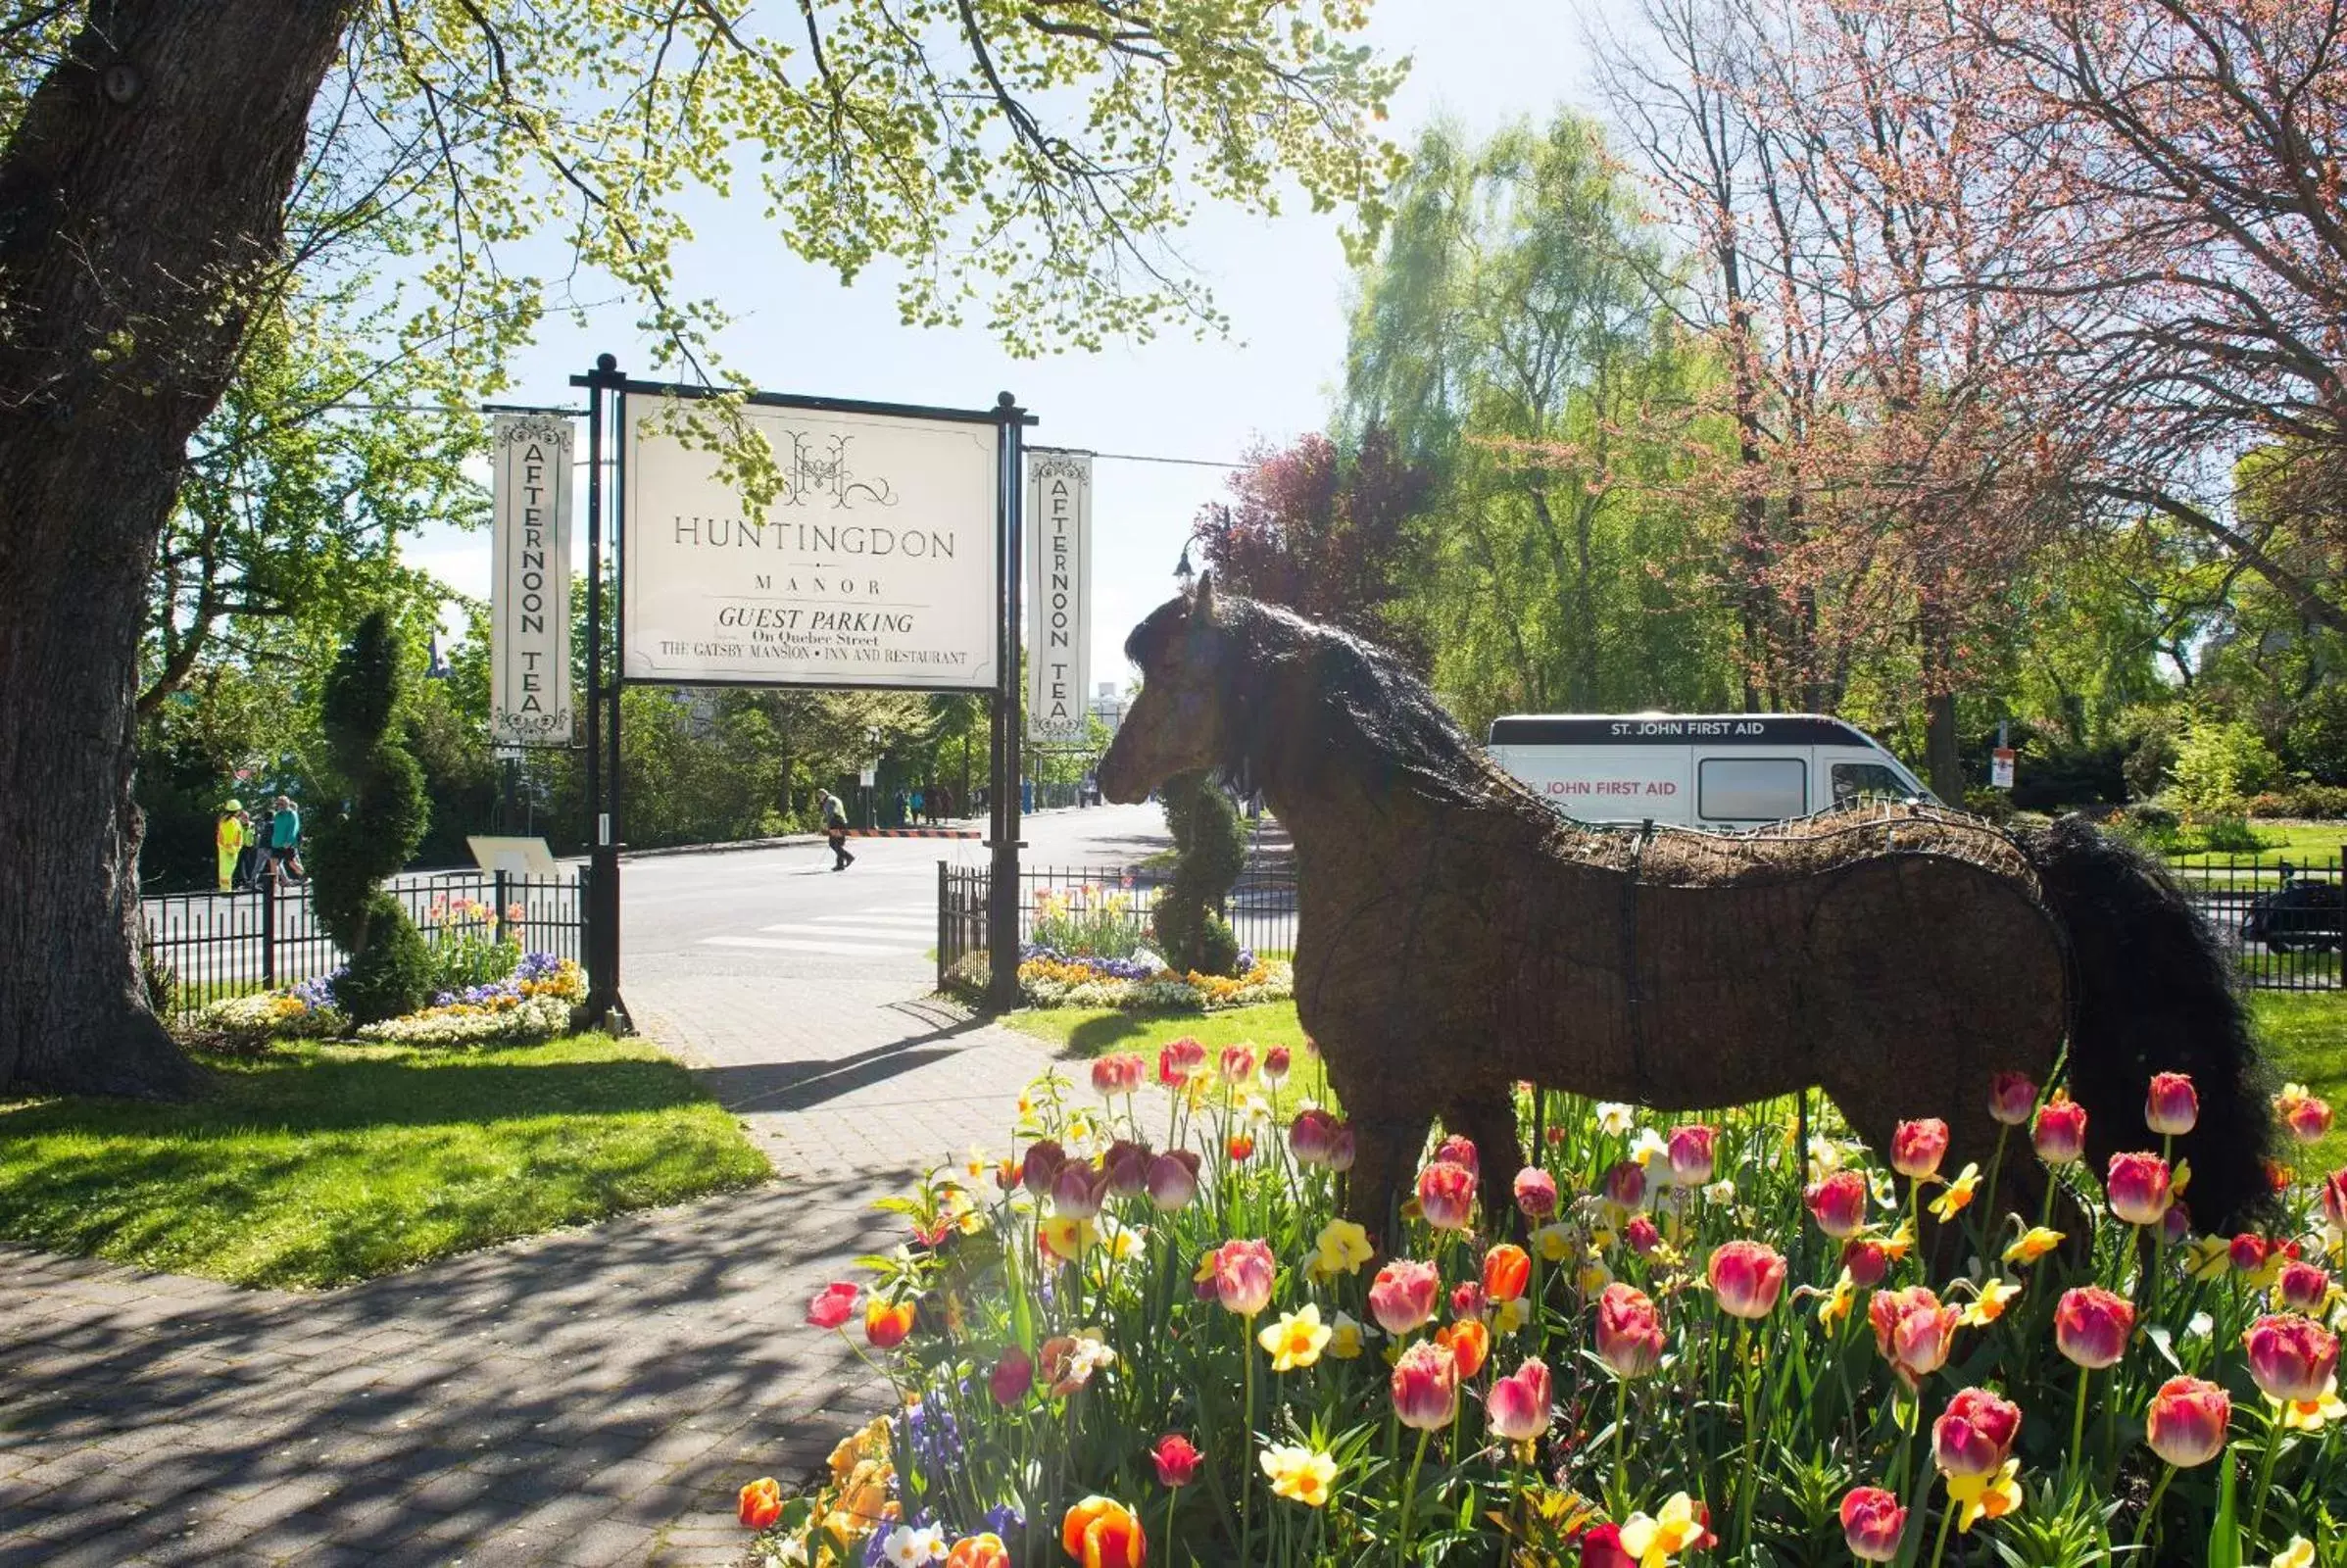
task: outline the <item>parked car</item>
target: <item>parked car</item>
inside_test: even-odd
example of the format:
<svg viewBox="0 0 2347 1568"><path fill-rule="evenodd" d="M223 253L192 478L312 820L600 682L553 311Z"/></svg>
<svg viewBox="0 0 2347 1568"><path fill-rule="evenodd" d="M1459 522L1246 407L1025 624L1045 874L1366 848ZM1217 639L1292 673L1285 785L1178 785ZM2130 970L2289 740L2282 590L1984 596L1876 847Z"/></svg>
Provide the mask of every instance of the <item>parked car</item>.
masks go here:
<svg viewBox="0 0 2347 1568"><path fill-rule="evenodd" d="M2297 951L2324 953L2338 950L2347 938L2347 890L2335 881L2300 877L2286 880L2278 889L2255 896L2239 929L2243 942L2261 942L2274 953L2285 954Z"/></svg>

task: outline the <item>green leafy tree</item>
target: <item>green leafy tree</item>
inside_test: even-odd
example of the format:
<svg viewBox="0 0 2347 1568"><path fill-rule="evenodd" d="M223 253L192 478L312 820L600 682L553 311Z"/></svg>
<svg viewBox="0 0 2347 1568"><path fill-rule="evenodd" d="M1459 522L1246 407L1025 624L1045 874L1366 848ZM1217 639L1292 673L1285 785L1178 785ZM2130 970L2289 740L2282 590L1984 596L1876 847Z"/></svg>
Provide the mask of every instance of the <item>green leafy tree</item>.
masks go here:
<svg viewBox="0 0 2347 1568"><path fill-rule="evenodd" d="M1228 796L1204 771L1174 775L1159 791L1177 856L1171 880L1159 896L1154 912L1156 935L1168 963L1177 970L1221 975L1235 974L1240 948L1235 935L1220 909L1244 867L1247 836Z"/></svg>
<svg viewBox="0 0 2347 1568"><path fill-rule="evenodd" d="M1018 353L1221 319L1172 244L1198 199L1271 211L1290 181L1315 207L1354 206L1371 225L1397 163L1375 129L1399 74L1347 39L1367 19L1359 0L1138 8L1115 0L814 0L755 15L743 5L628 7L599 0L415 6L343 0L125 0L17 8L0 48L0 183L13 218L0 231L0 389L11 411L0 435L0 839L21 847L0 868L0 1087L154 1094L185 1089L194 1075L145 1004L134 955L138 817L129 791L152 563L173 510L190 441L219 405L255 327L303 273L345 242L399 250L412 281L387 358L430 355L469 397L498 391L506 356L563 288L503 265L516 240L561 240L562 274L610 279L637 303L670 368L707 377L722 309L674 286L690 197L756 171L785 242L846 279L892 262L905 318L921 323L980 318ZM735 442L742 476L771 487L771 455ZM311 205L321 178L344 199Z"/></svg>
<svg viewBox="0 0 2347 1568"><path fill-rule="evenodd" d="M434 966L423 939L382 882L404 867L421 841L428 817L420 768L394 736L403 713L404 651L389 613L377 610L362 619L327 678L322 707L323 731L342 800L320 813L312 831L312 897L319 923L348 956L347 969L335 987L337 1004L359 1024L416 1011L427 1000Z"/></svg>

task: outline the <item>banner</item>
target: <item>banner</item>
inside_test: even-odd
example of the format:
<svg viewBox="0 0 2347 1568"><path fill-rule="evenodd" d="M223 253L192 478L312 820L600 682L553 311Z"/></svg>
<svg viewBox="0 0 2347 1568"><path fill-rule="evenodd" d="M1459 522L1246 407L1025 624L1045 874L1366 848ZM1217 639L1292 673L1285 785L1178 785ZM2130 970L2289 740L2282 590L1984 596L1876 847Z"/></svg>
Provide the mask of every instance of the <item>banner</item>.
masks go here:
<svg viewBox="0 0 2347 1568"><path fill-rule="evenodd" d="M992 422L747 405L739 412L768 442L781 471L782 491L756 521L702 436L691 447L672 429L680 415L675 403L639 395L629 400L626 431L625 677L678 683L989 689L996 681L998 431Z"/></svg>
<svg viewBox="0 0 2347 1568"><path fill-rule="evenodd" d="M1088 737L1092 455L1039 448L1028 453L1026 640L1027 737L1036 744L1080 746Z"/></svg>
<svg viewBox="0 0 2347 1568"><path fill-rule="evenodd" d="M491 742L498 746L568 747L573 741L572 682L569 605L572 423L559 416L500 415L493 416L493 564L491 633Z"/></svg>

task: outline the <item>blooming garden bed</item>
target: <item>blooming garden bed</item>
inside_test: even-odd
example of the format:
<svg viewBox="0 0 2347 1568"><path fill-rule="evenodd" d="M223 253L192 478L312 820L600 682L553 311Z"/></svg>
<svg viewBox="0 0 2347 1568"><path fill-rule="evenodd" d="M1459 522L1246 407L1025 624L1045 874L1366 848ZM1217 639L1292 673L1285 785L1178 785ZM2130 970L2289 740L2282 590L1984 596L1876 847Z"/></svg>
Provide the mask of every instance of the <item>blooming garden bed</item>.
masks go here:
<svg viewBox="0 0 2347 1568"><path fill-rule="evenodd" d="M198 1012L187 1032L193 1042L220 1052L249 1053L275 1041L351 1037L374 1042L421 1047L517 1045L553 1039L569 1031L574 1006L585 999L585 976L576 961L544 954L520 955L504 977L438 994L429 1007L353 1030L333 1000L334 975L317 978L283 991L250 994L215 1003Z"/></svg>
<svg viewBox="0 0 2347 1568"><path fill-rule="evenodd" d="M1090 1063L1091 1095L1053 1074L1029 1092L1008 1156L937 1171L896 1206L909 1227L904 1246L809 1304L812 1329L847 1334L896 1389L901 1408L844 1443L824 1485L799 1498L762 1480L743 1489L741 1511L768 1559L817 1563L1348 1564L1412 1562L1627 1565L1867 1561L2339 1563L2347 1518L2347 1411L2336 1392L2347 1170L2304 1182L2278 1166L2272 1223L2237 1238L2187 1233L2188 1172L2169 1166L2165 1140L2197 1113L2187 1081L2159 1082L2131 1151L2089 1172L2078 1106L2014 1078L1980 1086L2008 1129L1988 1171L1943 1169L1944 1126L1909 1122L1888 1152L1860 1148L1826 1118L1803 1149L1785 1102L1676 1122L1553 1095L1520 1103L1536 1161L1488 1213L1480 1152L1456 1137L1433 1151L1394 1236L1376 1239L1338 1217L1352 1138L1333 1109L1307 1106L1281 1127L1269 1112L1288 1054L1172 1040L1151 1059L1116 1053ZM2027 1161L2068 1199L2013 1213L1990 1196ZM2322 1148L2329 1107L2295 1088L2279 1107L2302 1149ZM1150 1076L1172 1090L1167 1115L1136 1113Z"/></svg>
<svg viewBox="0 0 2347 1568"><path fill-rule="evenodd" d="M1211 1011L1286 1000L1293 997L1293 966L1284 960L1263 960L1243 952L1236 976L1177 973L1149 956L1122 958L1066 954L1047 947L1023 947L1019 972L1022 1000L1032 1007L1097 1007L1138 1011ZM988 956L981 952L965 956L950 972L949 985L969 995L983 995L988 981Z"/></svg>

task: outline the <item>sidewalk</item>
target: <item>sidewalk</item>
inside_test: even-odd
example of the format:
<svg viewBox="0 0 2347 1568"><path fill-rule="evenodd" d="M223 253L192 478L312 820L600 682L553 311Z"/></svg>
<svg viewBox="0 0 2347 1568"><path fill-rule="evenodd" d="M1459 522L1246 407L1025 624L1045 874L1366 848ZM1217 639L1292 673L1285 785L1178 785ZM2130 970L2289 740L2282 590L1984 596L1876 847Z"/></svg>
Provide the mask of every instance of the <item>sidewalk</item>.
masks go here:
<svg viewBox="0 0 2347 1568"><path fill-rule="evenodd" d="M1005 1152L1018 1089L1053 1059L1050 1047L886 984L708 977L630 985L642 1028L692 1064L768 1152L780 1179L763 1188L491 1250L326 1295L242 1292L211 1282L0 1250L0 1565L244 1564L734 1564L747 1539L732 1515L735 1489L761 1474L795 1478L818 1466L844 1428L877 1408L881 1391L835 1338L803 1327L807 1299L860 1253L896 1244L895 1222L869 1205L974 1144Z"/></svg>

